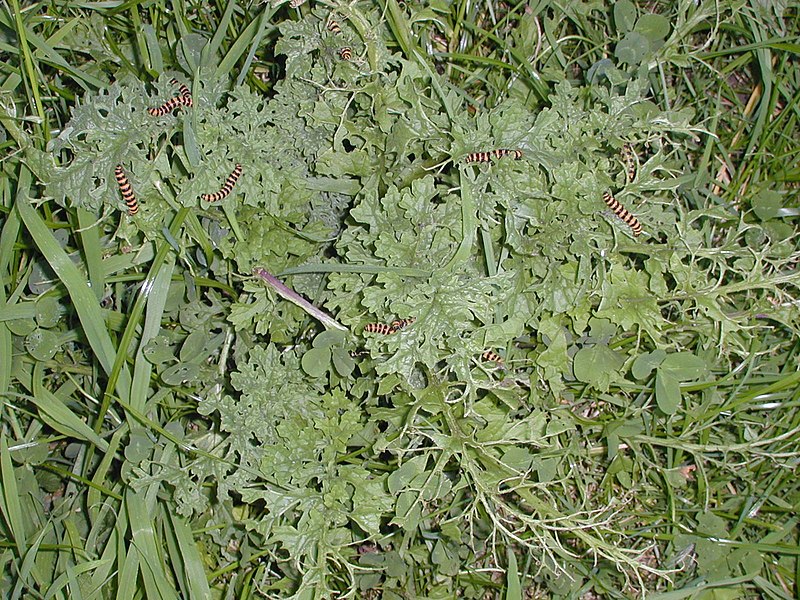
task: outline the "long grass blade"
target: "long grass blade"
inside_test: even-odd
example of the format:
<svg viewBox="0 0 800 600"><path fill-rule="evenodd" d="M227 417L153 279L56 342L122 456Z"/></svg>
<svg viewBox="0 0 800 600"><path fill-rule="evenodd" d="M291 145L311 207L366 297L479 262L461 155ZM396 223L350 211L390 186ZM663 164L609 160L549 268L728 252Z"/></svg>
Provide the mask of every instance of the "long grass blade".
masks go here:
<svg viewBox="0 0 800 600"><path fill-rule="evenodd" d="M210 591L206 577L203 560L198 550L190 528L184 519L172 513L169 513L169 520L180 550L180 557L173 557L173 561L180 560L183 564L186 580L185 585L189 591L189 596L193 598L209 598Z"/></svg>
<svg viewBox="0 0 800 600"><path fill-rule="evenodd" d="M177 600L177 595L175 590L168 582L164 572L161 568L163 564L157 542L150 504L143 494L131 491L126 494L126 505L134 545L141 556L140 570L148 598L161 598L165 600Z"/></svg>
<svg viewBox="0 0 800 600"><path fill-rule="evenodd" d="M18 557L24 556L28 548L26 540L26 534L14 468L9 451L5 433L0 432L0 482L2 482L2 494L0 494L0 512L8 530L12 536L11 542L16 548Z"/></svg>
<svg viewBox="0 0 800 600"><path fill-rule="evenodd" d="M34 209L27 197L25 189L21 187L15 207L42 254L65 286L71 298L73 307L78 315L88 342L101 366L110 376L116 357L116 352L108 332L103 325L104 319L96 298L86 279L80 272ZM117 382L116 392L127 401L130 391L130 374L124 366Z"/></svg>
<svg viewBox="0 0 800 600"><path fill-rule="evenodd" d="M34 368L33 385L33 394L30 399L39 409L51 427L69 437L88 441L104 452L108 449L108 443L97 435L83 420L72 412L62 400L44 386L45 376L44 363L39 362Z"/></svg>

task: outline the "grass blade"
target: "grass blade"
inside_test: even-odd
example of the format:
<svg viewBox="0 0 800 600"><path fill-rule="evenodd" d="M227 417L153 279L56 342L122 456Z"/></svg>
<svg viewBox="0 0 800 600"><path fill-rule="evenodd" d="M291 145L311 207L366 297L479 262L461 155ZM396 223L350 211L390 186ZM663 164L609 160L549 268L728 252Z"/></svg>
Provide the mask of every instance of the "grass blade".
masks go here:
<svg viewBox="0 0 800 600"><path fill-rule="evenodd" d="M180 558L183 564L186 576L186 582L191 598L208 598L210 593L205 573L203 561L198 551L190 528L184 519L172 513L167 513L181 553Z"/></svg>
<svg viewBox="0 0 800 600"><path fill-rule="evenodd" d="M96 298L87 281L60 245L47 226L34 209L27 197L26 186L21 185L15 207L30 234L41 252L67 289L79 318L88 342L105 372L110 375L116 358L116 352L104 323L104 319ZM131 378L127 368L123 367L116 386L117 393L124 399L129 398Z"/></svg>
<svg viewBox="0 0 800 600"><path fill-rule="evenodd" d="M152 369L152 364L145 359L143 352L146 345L149 341L158 335L161 329L161 322L170 289L170 283L175 266L174 255L170 255L166 260L162 268L157 271L153 287L148 298L144 324L139 345L136 354L131 392L131 406L140 411L144 411L145 404L148 394Z"/></svg>
<svg viewBox="0 0 800 600"><path fill-rule="evenodd" d="M62 400L45 387L43 383L46 378L44 363L40 362L34 366L33 387L33 395L29 398L41 411L41 415L53 429L69 437L88 441L104 452L108 450L108 443L99 436L80 418L72 412Z"/></svg>
<svg viewBox="0 0 800 600"><path fill-rule="evenodd" d="M161 568L163 566L156 538L153 519L151 518L152 510L144 495L140 493L129 491L126 496L126 503L129 521L133 538L133 543L142 558L141 571L147 598L162 598L166 600L177 600L177 596L173 587L169 584L165 575Z"/></svg>
<svg viewBox="0 0 800 600"><path fill-rule="evenodd" d="M2 485L2 494L0 494L0 512L13 538L13 543L16 547L18 556L24 556L27 549L21 505L20 505L15 474L9 451L5 434L0 431L0 481Z"/></svg>

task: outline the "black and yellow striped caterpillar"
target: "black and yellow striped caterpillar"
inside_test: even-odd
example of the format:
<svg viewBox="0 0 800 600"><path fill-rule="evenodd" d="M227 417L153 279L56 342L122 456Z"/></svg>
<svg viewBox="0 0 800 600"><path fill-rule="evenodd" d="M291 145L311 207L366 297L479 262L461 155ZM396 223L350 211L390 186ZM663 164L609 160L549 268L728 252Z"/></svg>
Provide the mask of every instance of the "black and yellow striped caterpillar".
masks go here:
<svg viewBox="0 0 800 600"><path fill-rule="evenodd" d="M478 162L489 162L494 158L498 159L505 156L512 156L517 161L523 157L523 151L518 149L513 150L509 149L496 149L488 152L477 152L468 154L465 160L466 164Z"/></svg>
<svg viewBox="0 0 800 600"><path fill-rule="evenodd" d="M633 146L629 143L625 143L621 150L621 154L626 170L626 179L628 183L633 182L636 176L636 162L634 158L635 154L634 153Z"/></svg>
<svg viewBox="0 0 800 600"><path fill-rule="evenodd" d="M191 106L192 102L191 97L178 96L170 99L162 105L158 107L148 108L147 111L150 115L158 117L171 113L174 109L180 106Z"/></svg>
<svg viewBox="0 0 800 600"><path fill-rule="evenodd" d="M627 210L622 205L610 192L606 191L603 195L603 200L614 213L631 228L634 236L639 236L642 232L642 226L638 219Z"/></svg>
<svg viewBox="0 0 800 600"><path fill-rule="evenodd" d="M383 323L373 322L375 323L369 323L364 326L364 333L378 333L384 335L388 335L394 333L394 330L391 325Z"/></svg>
<svg viewBox="0 0 800 600"><path fill-rule="evenodd" d="M223 199L229 195L243 171L242 165L237 163L233 171L227 178L218 192L211 194L201 194L201 199L208 202L216 202Z"/></svg>
<svg viewBox="0 0 800 600"><path fill-rule="evenodd" d="M338 22L334 18L330 18L326 26L329 31L336 35L340 35L342 33L341 28Z"/></svg>
<svg viewBox="0 0 800 600"><path fill-rule="evenodd" d="M413 317L409 318L396 320L391 323L392 333L396 332L415 322L416 319Z"/></svg>
<svg viewBox="0 0 800 600"><path fill-rule="evenodd" d="M172 78L170 81L171 84L178 86L182 97L188 99L187 107L192 105L191 96L191 92L188 86L179 82L176 78Z"/></svg>
<svg viewBox="0 0 800 600"><path fill-rule="evenodd" d="M389 335L395 333L409 325L415 322L416 318L412 317L410 318L394 320L391 324L379 323L378 322L370 323L364 326L364 332L369 333L378 333L384 335Z"/></svg>
<svg viewBox="0 0 800 600"><path fill-rule="evenodd" d="M344 47L339 50L339 56L342 60L346 61L350 61L352 58L352 49L349 47Z"/></svg>
<svg viewBox="0 0 800 600"><path fill-rule="evenodd" d="M193 103L190 89L185 84L181 84L177 79L173 78L169 82L175 85L179 86L180 95L169 99L165 103L158 107L148 108L147 111L150 115L158 117L171 113L177 107L182 106L191 107Z"/></svg>
<svg viewBox="0 0 800 600"><path fill-rule="evenodd" d="M123 199L127 206L129 215L132 216L136 214L139 210L139 205L130 183L123 169L122 165L117 165L115 169L115 177Z"/></svg>
<svg viewBox="0 0 800 600"><path fill-rule="evenodd" d="M494 351L490 349L483 352L481 358L485 361L490 361L494 362L499 365L503 365L503 358L498 354Z"/></svg>

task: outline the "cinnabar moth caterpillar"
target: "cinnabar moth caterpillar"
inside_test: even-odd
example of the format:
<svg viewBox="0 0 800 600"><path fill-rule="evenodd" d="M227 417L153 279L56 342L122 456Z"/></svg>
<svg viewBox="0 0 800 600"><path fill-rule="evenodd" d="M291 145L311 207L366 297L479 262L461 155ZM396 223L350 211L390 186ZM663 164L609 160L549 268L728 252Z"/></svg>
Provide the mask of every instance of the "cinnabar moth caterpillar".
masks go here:
<svg viewBox="0 0 800 600"><path fill-rule="evenodd" d="M391 323L392 332L396 332L411 324L415 322L416 318L412 317L411 318L396 320Z"/></svg>
<svg viewBox="0 0 800 600"><path fill-rule="evenodd" d="M338 22L332 18L330 18L326 26L328 30L334 34L339 35L341 34L341 28Z"/></svg>
<svg viewBox="0 0 800 600"><path fill-rule="evenodd" d="M339 56L342 60L346 61L350 61L352 58L352 49L349 47L344 47L339 50Z"/></svg>
<svg viewBox="0 0 800 600"><path fill-rule="evenodd" d="M632 145L628 143L625 143L622 148L621 153L626 169L626 179L629 184L634 181L636 174L636 162L634 158L634 151Z"/></svg>
<svg viewBox="0 0 800 600"><path fill-rule="evenodd" d="M481 356L484 361L491 361L501 365L503 364L503 358L498 354L492 350L485 350Z"/></svg>
<svg viewBox="0 0 800 600"><path fill-rule="evenodd" d="M236 164L235 168L231 174L228 177L218 192L211 194L202 194L201 196L202 200L209 202L215 202L221 200L230 194L239 177L241 176L243 169L241 164Z"/></svg>
<svg viewBox="0 0 800 600"><path fill-rule="evenodd" d="M376 323L369 323L364 326L364 332L369 333L378 333L384 335L388 335L395 332L392 326L384 323Z"/></svg>
<svg viewBox="0 0 800 600"><path fill-rule="evenodd" d="M191 106L191 92L188 86L179 82L176 78L171 78L170 83L178 86L182 97L190 99L188 106Z"/></svg>
<svg viewBox="0 0 800 600"><path fill-rule="evenodd" d="M115 169L115 177L123 199L127 206L129 215L132 216L138 212L139 208L138 202L134 193L131 185L123 169L122 165L117 165Z"/></svg>
<svg viewBox="0 0 800 600"><path fill-rule="evenodd" d="M173 110L179 106L185 106L192 107L192 100L191 96L185 96L181 95L170 99L161 106L147 109L148 113L153 116L160 117L172 112Z"/></svg>
<svg viewBox="0 0 800 600"><path fill-rule="evenodd" d="M507 149L496 149L488 152L477 152L468 154L465 160L466 164L477 162L489 162L494 158L498 159L505 156L513 156L514 159L518 160L522 158L523 154L522 150L517 149L513 150Z"/></svg>
<svg viewBox="0 0 800 600"><path fill-rule="evenodd" d="M613 212L631 228L634 236L639 236L642 231L642 226L638 219L627 210L621 204L610 192L606 191L603 195L603 200Z"/></svg>

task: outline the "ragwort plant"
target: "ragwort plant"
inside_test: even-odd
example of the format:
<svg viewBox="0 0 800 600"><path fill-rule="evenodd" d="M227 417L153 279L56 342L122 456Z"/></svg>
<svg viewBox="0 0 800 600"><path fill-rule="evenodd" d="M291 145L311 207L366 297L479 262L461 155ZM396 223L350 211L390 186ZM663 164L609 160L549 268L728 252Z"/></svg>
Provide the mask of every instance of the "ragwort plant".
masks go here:
<svg viewBox="0 0 800 600"><path fill-rule="evenodd" d="M383 43L381 14L352 8L341 15L317 8L281 25L276 52L285 57L285 74L270 97L215 77L206 66L193 78L177 71L162 74L151 90L130 76L83 100L46 155L30 149L26 161L59 205L99 216L112 242L138 251L125 268L160 258L168 266L136 295L118 285L117 306L157 317L124 331L122 341L138 347L132 382L123 365L110 377L131 391L101 401L115 426L127 419L131 434L111 441L125 455L119 474L126 487L120 522L145 523L152 513L174 510L195 528L206 569L238 592L304 598L348 594L480 596L490 588L511 587L519 569L527 585L564 598L588 590L612 596L664 587L668 571L717 580L764 568L753 549L727 550L712 540L731 534L726 520L709 510L720 483L704 473L792 467L798 424L760 420L760 393L780 393L794 383L775 356L793 356L797 327L794 235L767 210L755 223L725 204L686 205L691 176L678 158L701 134L688 110L661 111L648 97L648 85L608 64L592 86L558 83L546 99L515 94L472 117L462 96L422 62L391 53ZM15 331L36 363L34 383L47 371L43 340L68 308L45 294L35 331ZM186 575L177 564L141 569L130 560L118 566L117 587L131 592L141 576L146 589L169 589ZM114 539L160 556L152 529L108 529L112 513L93 502L91 536ZM319 326L316 316L252 275L255 267L279 274L345 328ZM161 117L147 113L176 94L171 77L190 83L193 104ZM608 189L641 220L645 232L638 237L602 203ZM128 217L113 174L123 164L141 206L138 215ZM179 531L164 544L191 548L193 534L178 517L161 515ZM243 172L227 196L214 203L198 199L218 189L238 163ZM78 420L57 426L107 450L108 444ZM414 320L385 335L364 333L365 324ZM92 572L92 586L115 576L106 555ZM637 149L635 177L630 182L621 152L626 143ZM40 247L46 237L27 207L21 216ZM473 163L468 155L498 149L522 151ZM745 391L731 375L744 371L762 387ZM725 418L747 410L747 427ZM736 513L739 505L729 499L719 510ZM156 413L177 422L161 428ZM502 360L484 360L487 349ZM175 426L186 415L192 427ZM341 30L327 27L335 15Z"/></svg>

